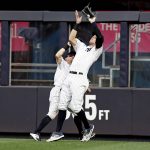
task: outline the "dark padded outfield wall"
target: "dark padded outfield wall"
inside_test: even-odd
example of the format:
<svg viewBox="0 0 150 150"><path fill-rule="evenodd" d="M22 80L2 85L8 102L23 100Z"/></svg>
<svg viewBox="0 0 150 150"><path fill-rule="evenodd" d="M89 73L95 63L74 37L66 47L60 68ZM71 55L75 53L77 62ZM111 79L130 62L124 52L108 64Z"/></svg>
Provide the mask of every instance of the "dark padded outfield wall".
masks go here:
<svg viewBox="0 0 150 150"><path fill-rule="evenodd" d="M132 125L133 125L132 129L133 127L133 133L131 134L136 135L150 135L150 91L147 89L136 89L134 90L133 91L133 120Z"/></svg>
<svg viewBox="0 0 150 150"><path fill-rule="evenodd" d="M132 100L131 91L128 89L123 89L125 90L119 89L93 89L91 94L85 95L85 105L84 103L86 115L91 124L92 123L95 124L95 130L97 134L120 134L126 135L131 134L131 108ZM49 93L49 89L41 88L39 88L38 91L38 123L47 112L49 103L48 104ZM75 126L71 114L69 118L69 119L66 120L63 127L63 131L66 133L77 133L77 130ZM43 131L44 132L49 132L53 131L56 127L56 120L58 119L56 119L48 125Z"/></svg>
<svg viewBox="0 0 150 150"><path fill-rule="evenodd" d="M33 129L36 124L36 88L15 87L14 87L0 87L0 132L29 132Z"/></svg>
<svg viewBox="0 0 150 150"><path fill-rule="evenodd" d="M99 89L92 89L92 93L85 95L85 100L84 107L88 120L95 125L95 130L96 134L113 135L135 135L150 136L150 127L149 129L150 121L150 108L149 110L150 103L149 99L150 95L150 90L146 89L122 88L103 88ZM47 114L49 105L49 97L50 87L17 87L0 87L0 132L4 132L9 133L13 132L20 133L28 133L34 130L44 116ZM63 127L63 133L77 133L77 129L70 114L70 118L66 120ZM56 119L49 124L43 131L43 133L49 133L55 130L56 126Z"/></svg>
<svg viewBox="0 0 150 150"><path fill-rule="evenodd" d="M96 104L95 106L97 110L95 116L96 117L93 121L93 122L95 125L95 129L96 133L101 134L110 134L127 135L131 133L131 110L132 98L131 91L128 89L94 89L90 95L86 95L85 102L85 110L88 112L90 111L91 113L90 112L89 116L92 116L95 112L90 110L94 109L94 104ZM87 104L87 108L89 107L91 109L87 109L86 110L86 106Z"/></svg>

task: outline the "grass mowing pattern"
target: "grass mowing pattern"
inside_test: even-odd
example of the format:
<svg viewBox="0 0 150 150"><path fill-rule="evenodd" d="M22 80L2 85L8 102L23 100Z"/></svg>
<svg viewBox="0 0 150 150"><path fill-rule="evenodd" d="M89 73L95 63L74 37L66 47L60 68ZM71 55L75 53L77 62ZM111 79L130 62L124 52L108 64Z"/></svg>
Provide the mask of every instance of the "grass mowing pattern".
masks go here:
<svg viewBox="0 0 150 150"><path fill-rule="evenodd" d="M150 142L144 142L126 141L117 141L97 140L93 140L86 142L81 142L78 140L62 140L53 142L49 142L49 143L44 140L37 142L31 139L24 139L6 138L0 138L0 150L150 150Z"/></svg>

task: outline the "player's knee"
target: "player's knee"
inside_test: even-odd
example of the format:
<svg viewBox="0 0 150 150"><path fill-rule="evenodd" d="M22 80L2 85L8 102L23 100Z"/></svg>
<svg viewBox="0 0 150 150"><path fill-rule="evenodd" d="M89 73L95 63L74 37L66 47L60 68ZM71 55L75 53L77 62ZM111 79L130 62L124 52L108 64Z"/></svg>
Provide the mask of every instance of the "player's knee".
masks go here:
<svg viewBox="0 0 150 150"><path fill-rule="evenodd" d="M56 118L55 117L58 115L58 111L56 112L50 112L47 114L52 120Z"/></svg>
<svg viewBox="0 0 150 150"><path fill-rule="evenodd" d="M68 107L70 109L71 109L72 112L76 114L77 113L79 113L82 108L78 106L70 104Z"/></svg>
<svg viewBox="0 0 150 150"><path fill-rule="evenodd" d="M61 110L67 110L67 105L58 105L58 109Z"/></svg>
<svg viewBox="0 0 150 150"><path fill-rule="evenodd" d="M81 109L77 108L71 110L76 114L79 113Z"/></svg>

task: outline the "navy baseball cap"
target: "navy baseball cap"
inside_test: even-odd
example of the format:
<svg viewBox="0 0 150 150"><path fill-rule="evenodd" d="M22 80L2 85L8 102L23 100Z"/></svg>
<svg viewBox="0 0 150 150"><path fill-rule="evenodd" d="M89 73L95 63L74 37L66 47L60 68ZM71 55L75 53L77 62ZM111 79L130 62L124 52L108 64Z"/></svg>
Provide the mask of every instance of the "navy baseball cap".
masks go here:
<svg viewBox="0 0 150 150"><path fill-rule="evenodd" d="M76 55L76 52L74 51L69 51L71 52L67 53L68 54L66 55L71 57Z"/></svg>

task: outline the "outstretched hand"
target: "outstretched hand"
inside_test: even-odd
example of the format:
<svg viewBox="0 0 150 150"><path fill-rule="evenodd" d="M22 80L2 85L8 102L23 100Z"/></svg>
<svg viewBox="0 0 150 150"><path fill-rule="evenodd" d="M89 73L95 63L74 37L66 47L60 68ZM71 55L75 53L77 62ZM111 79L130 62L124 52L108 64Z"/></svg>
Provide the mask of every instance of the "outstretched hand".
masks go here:
<svg viewBox="0 0 150 150"><path fill-rule="evenodd" d="M79 16L79 14L77 10L75 11L76 23L76 24L80 24L82 20L82 16Z"/></svg>
<svg viewBox="0 0 150 150"><path fill-rule="evenodd" d="M88 17L89 22L92 23L96 21L96 17L91 17L93 18Z"/></svg>

